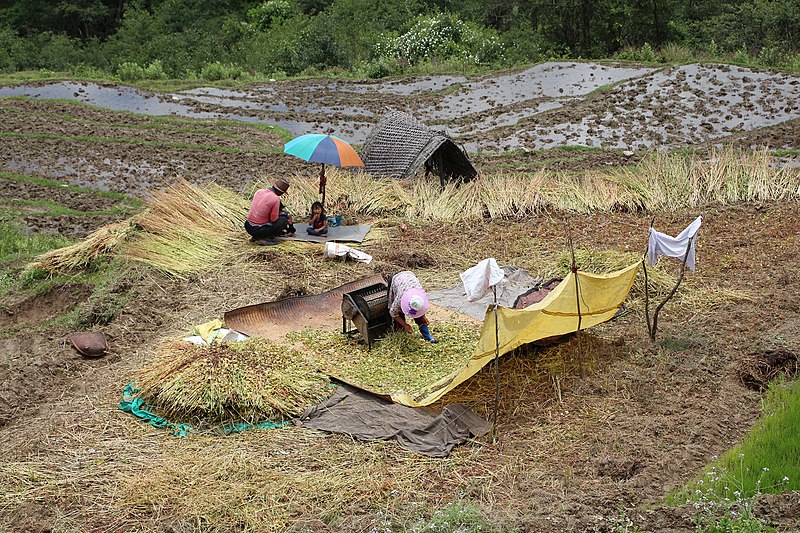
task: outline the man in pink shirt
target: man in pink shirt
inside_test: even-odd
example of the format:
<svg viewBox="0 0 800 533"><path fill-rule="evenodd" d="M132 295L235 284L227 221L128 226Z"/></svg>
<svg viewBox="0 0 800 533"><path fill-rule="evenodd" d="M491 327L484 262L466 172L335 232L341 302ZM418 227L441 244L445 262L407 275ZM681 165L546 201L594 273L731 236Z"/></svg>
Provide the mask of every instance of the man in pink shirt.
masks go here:
<svg viewBox="0 0 800 533"><path fill-rule="evenodd" d="M274 238L280 235L290 225L289 214L280 210L281 204L280 197L290 188L287 179L279 178L274 181L272 186L267 189L259 189L254 195L248 215L244 225L245 229L253 241L259 244L275 244Z"/></svg>

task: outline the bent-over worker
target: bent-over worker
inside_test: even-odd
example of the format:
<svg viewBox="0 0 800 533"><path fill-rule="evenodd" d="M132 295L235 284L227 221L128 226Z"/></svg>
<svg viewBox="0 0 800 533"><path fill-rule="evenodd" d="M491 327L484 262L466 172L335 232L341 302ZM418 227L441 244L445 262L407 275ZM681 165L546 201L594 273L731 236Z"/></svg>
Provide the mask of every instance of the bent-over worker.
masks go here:
<svg viewBox="0 0 800 533"><path fill-rule="evenodd" d="M287 212L281 212L281 204L280 197L290 188L287 179L279 178L274 181L272 186L267 189L259 189L254 195L244 227L247 232L251 236L251 240L260 244L274 244L274 238L281 235L290 226L290 220Z"/></svg>
<svg viewBox="0 0 800 533"><path fill-rule="evenodd" d="M390 278L388 296L389 313L393 320L395 330L402 329L408 333L412 333L412 327L406 320L406 316L413 318L420 330L422 338L433 343L437 342L430 333L429 328L430 322L425 315L429 307L429 299L417 277L411 271L401 271Z"/></svg>

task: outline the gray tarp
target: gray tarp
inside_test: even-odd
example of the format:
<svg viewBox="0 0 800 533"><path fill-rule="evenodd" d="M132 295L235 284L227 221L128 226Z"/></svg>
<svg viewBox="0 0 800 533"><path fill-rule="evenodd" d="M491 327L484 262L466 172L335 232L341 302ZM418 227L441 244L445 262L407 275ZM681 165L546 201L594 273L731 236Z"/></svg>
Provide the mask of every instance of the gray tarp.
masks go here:
<svg viewBox="0 0 800 533"><path fill-rule="evenodd" d="M452 287L428 293L430 301L436 305L454 310L482 321L485 317L486 310L493 301L493 292L489 290L484 297L474 302L467 301L463 284L460 283ZM506 278L497 285L497 303L501 306L512 308L518 296L524 293L542 280L538 278L533 278L527 270L511 266L502 266Z"/></svg>
<svg viewBox="0 0 800 533"><path fill-rule="evenodd" d="M345 384L339 384L333 396L327 401L308 409L299 419L303 426L328 432L348 434L360 440L395 440L401 447L433 457L446 457L456 445L466 442L468 438L486 435L490 428L490 424L462 404L446 405L438 416L425 408L413 408L392 403L377 396Z"/></svg>
<svg viewBox="0 0 800 533"><path fill-rule="evenodd" d="M309 235L307 232L308 224L302 223L295 223L296 234L292 237L285 236L276 238L279 240L293 240L311 242L353 242L362 243L371 228L371 225L335 226L329 226L327 237Z"/></svg>

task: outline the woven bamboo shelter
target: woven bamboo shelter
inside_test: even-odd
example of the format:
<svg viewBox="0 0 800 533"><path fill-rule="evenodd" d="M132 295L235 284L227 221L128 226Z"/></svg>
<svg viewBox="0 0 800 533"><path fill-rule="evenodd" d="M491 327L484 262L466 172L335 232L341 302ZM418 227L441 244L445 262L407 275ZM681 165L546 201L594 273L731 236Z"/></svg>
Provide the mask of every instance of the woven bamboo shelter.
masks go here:
<svg viewBox="0 0 800 533"><path fill-rule="evenodd" d="M391 109L381 119L370 132L360 153L367 173L379 177L408 178L414 176L424 166L426 173L437 175L443 183L450 180L466 181L473 178L478 174L465 153L450 137L429 128L409 114Z"/></svg>

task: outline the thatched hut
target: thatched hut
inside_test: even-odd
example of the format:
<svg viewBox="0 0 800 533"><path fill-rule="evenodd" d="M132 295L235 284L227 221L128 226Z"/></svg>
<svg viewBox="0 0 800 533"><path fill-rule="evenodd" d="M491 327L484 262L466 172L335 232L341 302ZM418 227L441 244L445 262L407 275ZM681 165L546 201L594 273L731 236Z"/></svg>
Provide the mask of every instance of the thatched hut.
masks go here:
<svg viewBox="0 0 800 533"><path fill-rule="evenodd" d="M370 132L360 153L367 172L374 176L383 177L404 178L413 177L423 166L427 175L432 174L438 176L442 182L453 180L465 181L475 177L478 173L469 160L466 153L449 137L440 132L431 129L407 113L390 110L381 119Z"/></svg>

